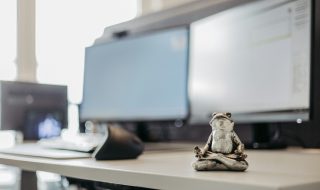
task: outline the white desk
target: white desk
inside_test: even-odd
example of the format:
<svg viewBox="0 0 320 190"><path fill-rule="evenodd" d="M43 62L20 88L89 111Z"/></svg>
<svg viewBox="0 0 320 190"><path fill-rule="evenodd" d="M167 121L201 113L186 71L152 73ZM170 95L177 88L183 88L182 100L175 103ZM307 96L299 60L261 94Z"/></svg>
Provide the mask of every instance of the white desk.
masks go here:
<svg viewBox="0 0 320 190"><path fill-rule="evenodd" d="M247 151L248 155L249 169L245 172L195 172L191 166L191 163L194 159L192 151L188 152L146 152L136 160L108 161L96 161L92 159L81 159L59 160L8 155L4 154L0 154L0 164L12 165L27 170L35 171L38 170L57 173L67 176L72 177L90 180L135 186L159 189L199 189L204 190L208 189L227 190L253 190L253 189L266 190L287 189L320 190L320 150L311 150L291 149L284 151Z"/></svg>

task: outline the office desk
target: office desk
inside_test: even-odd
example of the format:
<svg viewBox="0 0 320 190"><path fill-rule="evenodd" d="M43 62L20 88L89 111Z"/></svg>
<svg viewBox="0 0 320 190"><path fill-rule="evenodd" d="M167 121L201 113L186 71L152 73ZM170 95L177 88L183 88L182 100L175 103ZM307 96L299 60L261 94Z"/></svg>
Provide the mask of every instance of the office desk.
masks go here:
<svg viewBox="0 0 320 190"><path fill-rule="evenodd" d="M127 185L159 189L195 189L240 190L244 189L249 190L257 189L262 190L291 189L316 190L320 190L320 150L289 149L280 151L247 151L248 155L248 161L250 165L246 172L197 172L192 169L191 164L194 159L192 151L188 152L183 151L179 152L146 152L136 160L108 161L96 161L92 159L79 159L59 160L19 156L0 154L0 164L11 165L27 170L35 171L38 170L57 173L66 176L90 180Z"/></svg>

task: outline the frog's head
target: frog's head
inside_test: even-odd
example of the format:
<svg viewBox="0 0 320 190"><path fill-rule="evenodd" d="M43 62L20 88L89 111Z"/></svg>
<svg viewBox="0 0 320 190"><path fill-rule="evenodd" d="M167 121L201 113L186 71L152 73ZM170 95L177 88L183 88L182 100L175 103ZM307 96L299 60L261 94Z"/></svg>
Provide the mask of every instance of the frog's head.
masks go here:
<svg viewBox="0 0 320 190"><path fill-rule="evenodd" d="M231 113L223 113L219 112L219 113L216 112L212 114L212 117L209 123L212 128L212 130L219 130L228 131L232 131L234 127L234 122L231 118Z"/></svg>

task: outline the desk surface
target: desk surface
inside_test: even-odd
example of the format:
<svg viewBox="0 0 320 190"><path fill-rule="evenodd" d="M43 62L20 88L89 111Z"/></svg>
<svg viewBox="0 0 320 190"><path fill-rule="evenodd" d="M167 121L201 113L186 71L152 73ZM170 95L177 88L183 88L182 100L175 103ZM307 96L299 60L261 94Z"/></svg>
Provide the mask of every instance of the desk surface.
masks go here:
<svg viewBox="0 0 320 190"><path fill-rule="evenodd" d="M66 176L97 181L159 189L203 189L201 190L209 189L240 190L244 189L249 190L257 189L261 190L292 189L302 189L307 190L316 189L320 189L320 150L311 149L307 150L299 149L291 149L279 151L246 151L248 155L249 169L245 172L195 172L190 164L195 160L192 151L188 152L146 152L136 160L108 161L96 161L92 159L77 159L59 160L9 155L5 154L0 154L0 164L16 166L26 170L36 171L37 170L58 173Z"/></svg>

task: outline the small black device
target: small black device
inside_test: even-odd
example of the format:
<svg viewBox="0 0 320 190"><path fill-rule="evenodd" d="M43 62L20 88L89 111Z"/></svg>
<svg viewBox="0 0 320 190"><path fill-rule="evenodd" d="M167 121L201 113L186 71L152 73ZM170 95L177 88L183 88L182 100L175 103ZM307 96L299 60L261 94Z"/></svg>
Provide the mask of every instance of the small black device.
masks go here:
<svg viewBox="0 0 320 190"><path fill-rule="evenodd" d="M144 149L144 145L140 139L135 135L119 127L115 127L109 126L107 132L107 134L104 140L101 144L102 145L98 146L92 156L97 160L105 160L132 159L136 158L142 153Z"/></svg>

